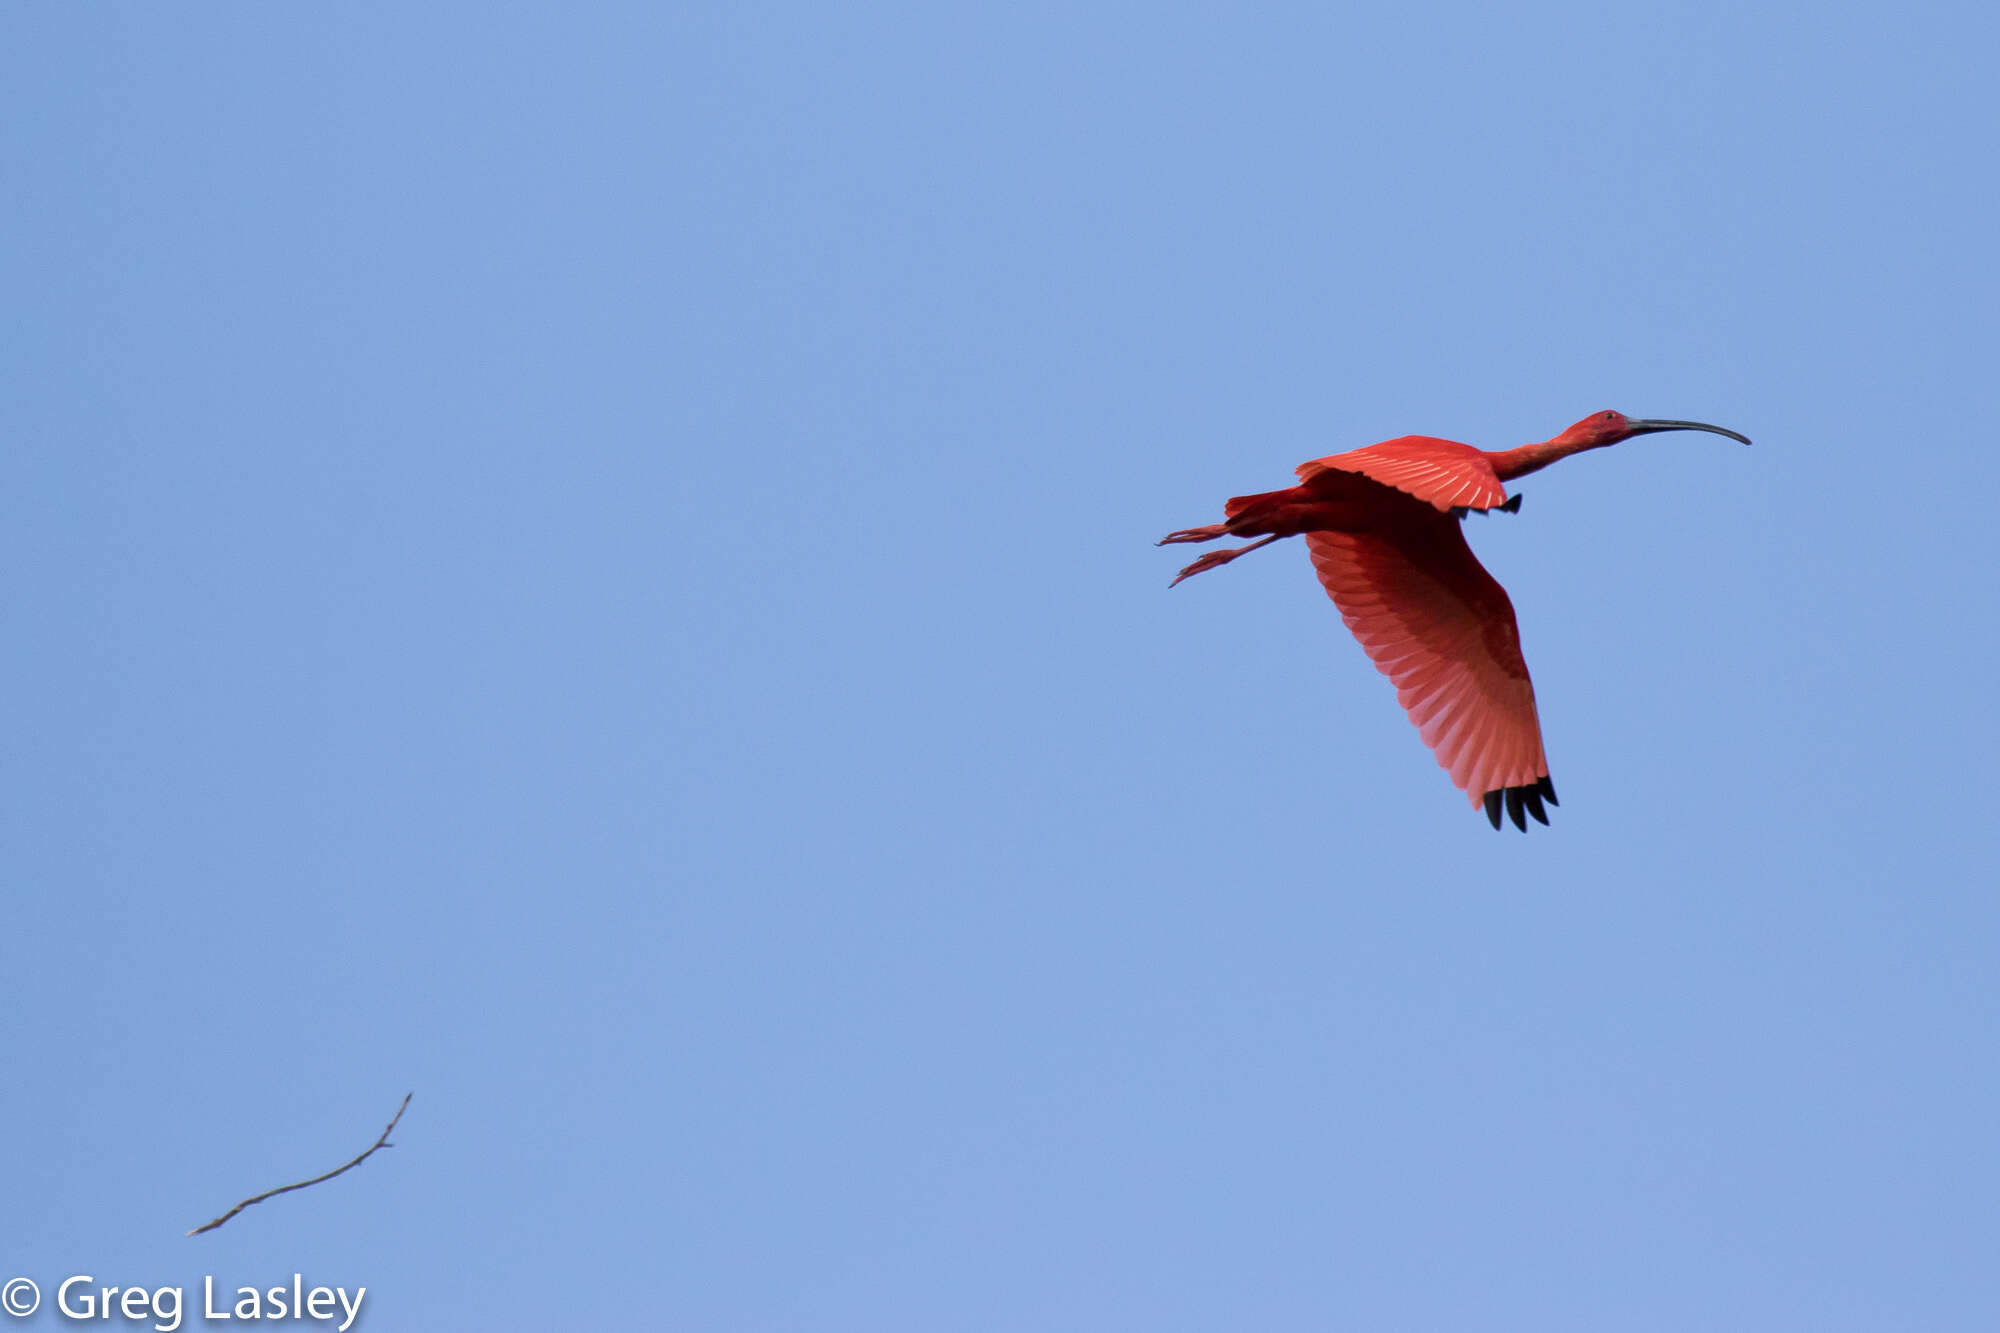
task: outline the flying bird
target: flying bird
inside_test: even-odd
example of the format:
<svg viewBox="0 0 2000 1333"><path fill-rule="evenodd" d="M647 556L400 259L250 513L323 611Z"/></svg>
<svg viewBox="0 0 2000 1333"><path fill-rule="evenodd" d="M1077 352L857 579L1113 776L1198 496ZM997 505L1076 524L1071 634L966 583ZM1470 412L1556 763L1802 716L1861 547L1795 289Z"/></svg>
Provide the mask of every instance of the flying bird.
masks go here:
<svg viewBox="0 0 2000 1333"><path fill-rule="evenodd" d="M1174 584L1285 537L1303 535L1320 581L1375 666L1396 684L1399 701L1454 782L1499 830L1503 809L1523 832L1526 814L1547 825L1546 805L1557 804L1543 748L1532 684L1522 655L1515 615L1507 593L1473 556L1460 525L1471 512L1518 511L1522 497L1505 493L1504 484L1573 454L1653 433L1698 430L1752 443L1734 430L1692 421L1630 418L1613 410L1588 416L1547 441L1496 452L1429 436L1405 436L1304 463L1296 469L1300 484L1281 490L1232 498L1224 506L1226 522L1172 532L1158 544L1202 542L1228 537L1258 537L1248 545L1207 553L1180 571Z"/></svg>

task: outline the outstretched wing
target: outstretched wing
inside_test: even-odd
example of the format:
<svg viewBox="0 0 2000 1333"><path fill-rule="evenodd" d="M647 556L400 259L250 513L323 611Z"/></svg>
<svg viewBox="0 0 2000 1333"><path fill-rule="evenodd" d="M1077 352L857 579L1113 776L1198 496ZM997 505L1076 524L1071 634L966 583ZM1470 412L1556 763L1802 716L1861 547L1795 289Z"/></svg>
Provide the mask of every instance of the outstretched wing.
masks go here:
<svg viewBox="0 0 2000 1333"><path fill-rule="evenodd" d="M1546 825L1544 802L1556 803L1544 754L1532 684L1521 652L1514 611L1504 590L1474 558L1455 517L1411 508L1409 518L1363 533L1313 532L1305 535L1315 569L1346 623L1378 668L1394 682L1401 703L1456 785L1499 827L1503 804L1517 826L1525 829L1524 810Z"/></svg>
<svg viewBox="0 0 2000 1333"><path fill-rule="evenodd" d="M1309 486L1317 476L1330 471L1355 473L1412 496L1443 512L1456 508L1483 510L1500 507L1508 497L1484 452L1462 443L1429 437L1405 436L1301 464L1295 471Z"/></svg>

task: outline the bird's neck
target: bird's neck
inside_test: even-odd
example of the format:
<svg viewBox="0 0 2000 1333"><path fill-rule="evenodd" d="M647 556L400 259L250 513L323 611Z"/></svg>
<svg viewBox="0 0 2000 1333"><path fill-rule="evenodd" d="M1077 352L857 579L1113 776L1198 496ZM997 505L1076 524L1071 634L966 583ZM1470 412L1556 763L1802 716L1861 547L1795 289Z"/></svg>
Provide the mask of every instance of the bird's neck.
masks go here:
<svg viewBox="0 0 2000 1333"><path fill-rule="evenodd" d="M1509 450L1490 453L1488 457L1499 480L1504 482L1536 472L1561 459L1576 453L1617 442L1613 440L1577 440L1559 436L1546 441L1525 445Z"/></svg>

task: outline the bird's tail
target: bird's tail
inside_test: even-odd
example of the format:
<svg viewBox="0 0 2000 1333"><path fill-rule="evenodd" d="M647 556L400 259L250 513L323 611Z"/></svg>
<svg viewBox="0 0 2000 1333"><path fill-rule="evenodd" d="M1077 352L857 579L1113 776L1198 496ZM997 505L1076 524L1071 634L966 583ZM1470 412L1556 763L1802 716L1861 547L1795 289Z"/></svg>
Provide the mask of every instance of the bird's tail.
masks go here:
<svg viewBox="0 0 2000 1333"><path fill-rule="evenodd" d="M1287 537L1311 529L1305 521L1307 509L1312 502L1298 486L1281 490L1230 498L1224 505L1228 533L1239 536L1282 535Z"/></svg>

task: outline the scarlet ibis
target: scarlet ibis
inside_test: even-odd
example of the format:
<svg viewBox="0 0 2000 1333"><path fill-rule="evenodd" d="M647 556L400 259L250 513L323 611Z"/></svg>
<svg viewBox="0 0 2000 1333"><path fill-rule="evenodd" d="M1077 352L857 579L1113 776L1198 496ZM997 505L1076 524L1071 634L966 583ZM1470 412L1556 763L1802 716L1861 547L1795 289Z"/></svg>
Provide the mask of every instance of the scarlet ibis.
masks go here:
<svg viewBox="0 0 2000 1333"><path fill-rule="evenodd" d="M1504 451L1484 451L1459 442L1423 436L1404 436L1301 464L1296 487L1228 499L1223 523L1171 532L1160 544L1256 536L1247 546L1208 553L1179 571L1174 584L1285 537L1303 535L1320 581L1375 666L1395 683L1400 702L1456 786L1500 829L1503 810L1525 832L1524 811L1546 826L1545 804L1557 804L1543 749L1535 700L1510 599L1466 544L1460 523L1469 512L1518 511L1521 496L1508 496L1502 485L1576 453L1663 431L1704 431L1752 443L1734 430L1692 421L1630 418L1613 410L1586 417L1549 440Z"/></svg>

